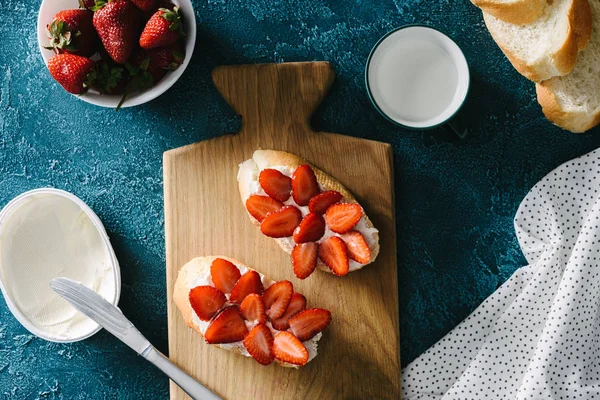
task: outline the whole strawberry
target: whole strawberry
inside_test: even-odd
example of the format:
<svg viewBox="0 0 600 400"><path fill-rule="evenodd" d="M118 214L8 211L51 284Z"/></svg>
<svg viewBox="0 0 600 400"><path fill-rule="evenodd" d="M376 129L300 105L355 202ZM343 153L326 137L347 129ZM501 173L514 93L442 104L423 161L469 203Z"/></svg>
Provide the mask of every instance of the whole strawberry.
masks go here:
<svg viewBox="0 0 600 400"><path fill-rule="evenodd" d="M95 0L79 0L79 4L81 9L87 9L91 10L95 5Z"/></svg>
<svg viewBox="0 0 600 400"><path fill-rule="evenodd" d="M48 63L48 69L55 80L67 91L74 94L80 94L86 91L89 86L88 80L88 76L94 67L94 62L86 57L66 53L56 55L51 58Z"/></svg>
<svg viewBox="0 0 600 400"><path fill-rule="evenodd" d="M93 24L107 52L114 61L121 64L126 62L129 58L136 44L139 31L140 14L136 7L128 0L97 0L94 8Z"/></svg>
<svg viewBox="0 0 600 400"><path fill-rule="evenodd" d="M179 37L184 35L181 14L178 7L174 7L173 10L165 8L160 8L148 21L140 37L139 44L144 49L149 49L166 46L173 44L179 39Z"/></svg>
<svg viewBox="0 0 600 400"><path fill-rule="evenodd" d="M145 12L149 12L156 8L157 0L131 0L131 1L136 7Z"/></svg>
<svg viewBox="0 0 600 400"><path fill-rule="evenodd" d="M97 48L98 38L92 22L93 14L90 10L75 9L71 10L64 10L57 13L47 27L48 34L50 41L50 46L45 48L53 50L57 53L69 53L76 54L88 57L95 53Z"/></svg>

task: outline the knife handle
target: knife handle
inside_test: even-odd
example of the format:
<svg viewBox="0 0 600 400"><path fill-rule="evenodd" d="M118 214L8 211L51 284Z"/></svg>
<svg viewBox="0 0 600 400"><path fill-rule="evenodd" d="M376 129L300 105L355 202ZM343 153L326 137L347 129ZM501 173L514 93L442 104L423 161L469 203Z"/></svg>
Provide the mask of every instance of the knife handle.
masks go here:
<svg viewBox="0 0 600 400"><path fill-rule="evenodd" d="M221 398L216 395L174 364L154 347L151 346L140 355L153 364L164 373L194 400L221 400Z"/></svg>

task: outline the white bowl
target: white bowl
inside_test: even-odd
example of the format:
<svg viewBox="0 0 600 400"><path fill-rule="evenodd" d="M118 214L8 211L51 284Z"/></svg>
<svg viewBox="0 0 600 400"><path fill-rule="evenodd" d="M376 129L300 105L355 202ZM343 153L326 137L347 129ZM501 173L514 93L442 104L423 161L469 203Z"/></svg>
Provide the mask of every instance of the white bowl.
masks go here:
<svg viewBox="0 0 600 400"><path fill-rule="evenodd" d="M181 66L173 71L169 71L164 78L159 81L155 86L145 91L131 94L121 107L133 107L150 101L161 95L171 87L181 76L190 62L196 42L196 23L195 16L191 0L172 0L172 2L180 7L182 13L185 32L185 58ZM48 46L48 39L46 31L46 27L55 14L62 10L79 8L78 0L43 0L41 4L38 16L38 43L40 51L46 65L54 53L53 51L45 49L44 46ZM82 95L74 95L82 100L95 105L103 107L116 108L123 95L113 95L101 94L95 90L90 90Z"/></svg>

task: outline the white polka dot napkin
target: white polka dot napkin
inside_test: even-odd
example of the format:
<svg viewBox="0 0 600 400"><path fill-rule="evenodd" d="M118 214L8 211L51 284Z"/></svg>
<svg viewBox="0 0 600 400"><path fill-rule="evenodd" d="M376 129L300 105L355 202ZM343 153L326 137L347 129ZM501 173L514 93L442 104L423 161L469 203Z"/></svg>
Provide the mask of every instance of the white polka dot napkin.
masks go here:
<svg viewBox="0 0 600 400"><path fill-rule="evenodd" d="M549 174L532 189L520 206L515 219L517 237L529 264L516 271L512 277L487 299L462 323L403 370L403 399L600 399L600 149L566 163Z"/></svg>

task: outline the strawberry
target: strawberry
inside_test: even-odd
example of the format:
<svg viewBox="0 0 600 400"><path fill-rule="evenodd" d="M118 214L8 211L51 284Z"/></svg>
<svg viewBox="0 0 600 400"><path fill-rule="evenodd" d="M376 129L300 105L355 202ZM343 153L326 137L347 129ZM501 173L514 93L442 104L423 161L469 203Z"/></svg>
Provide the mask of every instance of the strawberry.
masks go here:
<svg viewBox="0 0 600 400"><path fill-rule="evenodd" d="M306 308L306 298L302 294L298 293L293 293L290 303L284 315L278 319L272 320L272 327L280 331L289 329L289 319L297 314Z"/></svg>
<svg viewBox="0 0 600 400"><path fill-rule="evenodd" d="M153 63L151 58L143 49L138 48L135 49L131 58L131 62L127 64L129 73L133 80L135 77L135 87L132 87L132 91L139 90L144 90L151 87L162 79L166 74L166 70Z"/></svg>
<svg viewBox="0 0 600 400"><path fill-rule="evenodd" d="M172 11L166 8L161 8L154 14L149 19L139 39L139 45L144 49L148 49L172 45L179 39L179 37L184 35L183 28L182 17L178 7L174 7Z"/></svg>
<svg viewBox="0 0 600 400"><path fill-rule="evenodd" d="M266 323L267 317L264 304L260 295L256 293L251 294L247 295L240 305L240 310L242 315L245 320L252 322L262 324Z"/></svg>
<svg viewBox="0 0 600 400"><path fill-rule="evenodd" d="M336 191L329 191L323 192L315 196L310 200L309 205L309 211L316 214L321 215L325 214L328 208L342 200L343 196L342 194Z"/></svg>
<svg viewBox="0 0 600 400"><path fill-rule="evenodd" d="M149 12L155 8L157 3L157 0L131 0L131 1L136 7L145 12Z"/></svg>
<svg viewBox="0 0 600 400"><path fill-rule="evenodd" d="M360 232L356 231L351 231L342 235L341 237L344 241L348 249L348 254L351 259L361 264L366 264L370 261L371 257L371 251L363 236Z"/></svg>
<svg viewBox="0 0 600 400"><path fill-rule="evenodd" d="M308 213L302 220L298 226L295 230L293 234L293 238L296 243L300 243L313 242L318 240L324 235L325 231L325 221L322 216L314 213Z"/></svg>
<svg viewBox="0 0 600 400"><path fill-rule="evenodd" d="M91 10L96 4L95 0L79 0L79 5L81 9L86 9Z"/></svg>
<svg viewBox="0 0 600 400"><path fill-rule="evenodd" d="M140 17L140 13L134 5L128 0L116 0L108 2L105 0L97 0L94 9L93 24L107 52L114 61L121 64L126 62L134 50L139 32Z"/></svg>
<svg viewBox="0 0 600 400"><path fill-rule="evenodd" d="M221 311L210 323L204 335L206 341L210 344L219 344L236 342L243 340L248 333L246 325L241 316L237 306L229 306Z"/></svg>
<svg viewBox="0 0 600 400"><path fill-rule="evenodd" d="M346 233L356 226L363 214L363 211L360 205L356 204L340 203L342 204L335 204L329 207L325 216L326 221L332 231L341 234Z"/></svg>
<svg viewBox="0 0 600 400"><path fill-rule="evenodd" d="M71 10L64 10L57 13L47 27L50 44L46 49L54 50L56 54L64 53L77 54L85 57L89 57L95 53L97 48L98 38L92 22L93 14L90 10L76 9Z"/></svg>
<svg viewBox="0 0 600 400"><path fill-rule="evenodd" d="M292 193L295 203L301 206L307 206L313 197L319 194L320 190L315 174L311 167L307 165L300 165L294 172L292 176Z"/></svg>
<svg viewBox="0 0 600 400"><path fill-rule="evenodd" d="M262 365L268 365L272 363L274 359L273 352L273 345L274 341L270 329L265 325L261 323L254 327L246 337L243 342L244 346L253 358Z"/></svg>
<svg viewBox="0 0 600 400"><path fill-rule="evenodd" d="M300 279L305 279L313 273L317 265L318 251L319 245L314 242L309 242L307 243L299 244L295 245L292 251L292 262L295 275Z"/></svg>
<svg viewBox="0 0 600 400"><path fill-rule="evenodd" d="M55 80L67 91L74 94L80 94L86 91L91 84L88 78L94 67L94 62L86 57L66 53L56 55L51 58L48 63L48 69Z"/></svg>
<svg viewBox="0 0 600 400"><path fill-rule="evenodd" d="M262 295L263 291L263 285L259 274L255 271L249 271L242 275L231 291L230 300L231 302L239 304L245 299L245 297L253 293L258 293L256 294Z"/></svg>
<svg viewBox="0 0 600 400"><path fill-rule="evenodd" d="M192 308L201 320L206 321L210 320L226 302L226 298L222 291L212 286L199 286L192 289L189 294L189 300Z"/></svg>
<svg viewBox="0 0 600 400"><path fill-rule="evenodd" d="M260 172L259 179L259 183L267 195L272 198L281 202L284 202L288 200L290 196L292 188L292 179L279 171L274 169L265 169Z"/></svg>
<svg viewBox="0 0 600 400"><path fill-rule="evenodd" d="M303 342L312 338L327 327L331 321L331 314L328 310L317 308L312 308L301 311L289 320L289 323L291 330L298 339Z"/></svg>
<svg viewBox="0 0 600 400"><path fill-rule="evenodd" d="M240 278L241 274L238 268L232 263L221 258L217 258L212 262L210 270L212 281L215 287L222 291L224 293L230 293L232 289Z"/></svg>
<svg viewBox="0 0 600 400"><path fill-rule="evenodd" d="M252 195L246 201L246 208L250 215L260 222L262 222L268 213L281 209L284 205L284 204L268 196Z"/></svg>
<svg viewBox="0 0 600 400"><path fill-rule="evenodd" d="M277 238L292 236L296 227L300 224L302 217L300 210L293 206L285 206L279 210L271 212L265 217L260 226L260 229L263 234L270 237Z"/></svg>
<svg viewBox="0 0 600 400"><path fill-rule="evenodd" d="M272 321L283 316L289 306L293 293L293 284L285 279L284 281L280 281L273 284L266 289L263 295L263 300L267 314Z"/></svg>
<svg viewBox="0 0 600 400"><path fill-rule="evenodd" d="M319 257L332 271L336 276L345 276L349 271L348 248L342 239L336 236L333 236L320 243L318 253Z"/></svg>
<svg viewBox="0 0 600 400"><path fill-rule="evenodd" d="M274 357L281 361L292 364L301 366L307 364L309 356L307 349L300 340L291 333L286 331L276 333L274 340L273 347L273 353Z"/></svg>
<svg viewBox="0 0 600 400"><path fill-rule="evenodd" d="M145 53L151 59L151 65L166 71L177 69L183 62L185 57L185 51L182 45L178 42L170 46L147 50Z"/></svg>

